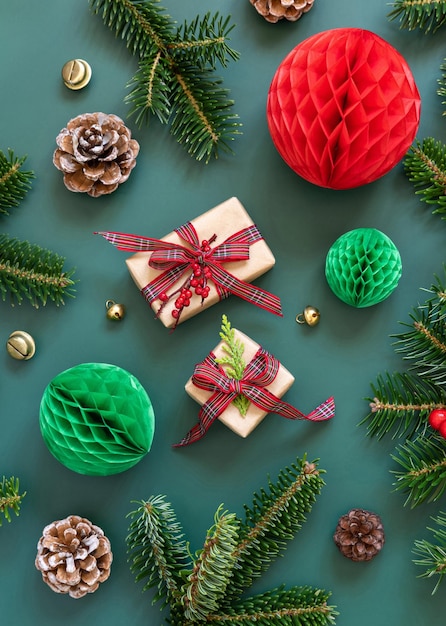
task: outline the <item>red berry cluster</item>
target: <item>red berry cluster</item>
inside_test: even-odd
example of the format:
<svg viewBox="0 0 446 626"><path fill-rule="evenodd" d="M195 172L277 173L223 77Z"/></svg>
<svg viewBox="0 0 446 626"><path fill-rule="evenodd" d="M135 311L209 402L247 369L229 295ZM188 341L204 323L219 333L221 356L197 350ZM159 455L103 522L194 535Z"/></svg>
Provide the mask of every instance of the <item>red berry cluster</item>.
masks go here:
<svg viewBox="0 0 446 626"><path fill-rule="evenodd" d="M429 423L432 428L438 431L446 439L446 409L434 409L429 416Z"/></svg>
<svg viewBox="0 0 446 626"><path fill-rule="evenodd" d="M172 317L178 321L183 309L189 306L193 292L197 295L201 297L202 303L209 296L210 288L207 283L212 277L212 271L206 264L202 258L191 264L192 273L181 287L169 295L164 291L158 296L162 303L161 307L174 296L176 296L174 307L171 312ZM200 246L203 253L205 254L211 251L210 243L216 239L215 235L209 240L202 240Z"/></svg>

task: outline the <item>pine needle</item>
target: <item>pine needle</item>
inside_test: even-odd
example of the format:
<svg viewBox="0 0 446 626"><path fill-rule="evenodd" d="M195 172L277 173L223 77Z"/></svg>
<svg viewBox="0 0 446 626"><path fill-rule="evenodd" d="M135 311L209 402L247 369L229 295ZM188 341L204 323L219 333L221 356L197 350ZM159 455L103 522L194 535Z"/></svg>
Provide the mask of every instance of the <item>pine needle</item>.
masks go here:
<svg viewBox="0 0 446 626"><path fill-rule="evenodd" d="M435 33L446 21L446 1L442 0L396 0L393 4L393 8L388 16L390 20L399 19L401 29L413 30L417 28L421 30L426 34L430 32Z"/></svg>
<svg viewBox="0 0 446 626"><path fill-rule="evenodd" d="M36 308L41 304L46 305L47 301L51 300L57 305L64 304L64 296L74 297L74 291L73 287L75 283L71 278L74 272L74 268L68 272L63 270L65 259L56 253L31 243L12 238L5 234L0 234L0 293L4 302L9 295L11 304L16 303L20 304L26 299Z"/></svg>
<svg viewBox="0 0 446 626"><path fill-rule="evenodd" d="M19 158L14 156L13 150L9 149L7 157L0 149L0 213L8 215L10 209L19 205L31 187L31 180L35 177L34 172L21 170L21 168L27 157L25 156Z"/></svg>
<svg viewBox="0 0 446 626"><path fill-rule="evenodd" d="M19 479L14 477L7 479L4 475L0 484L0 527L2 524L2 517L11 523L11 512L15 513L18 517L20 510L20 506L22 501L26 494L26 492L20 494Z"/></svg>

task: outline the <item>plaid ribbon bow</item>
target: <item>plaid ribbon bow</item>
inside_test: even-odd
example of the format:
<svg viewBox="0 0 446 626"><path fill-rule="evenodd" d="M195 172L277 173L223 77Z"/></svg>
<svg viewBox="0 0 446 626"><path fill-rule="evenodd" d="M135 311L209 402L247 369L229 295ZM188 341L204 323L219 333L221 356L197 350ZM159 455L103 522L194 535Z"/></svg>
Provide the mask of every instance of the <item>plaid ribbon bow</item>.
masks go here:
<svg viewBox="0 0 446 626"><path fill-rule="evenodd" d="M305 419L313 421L323 421L334 417L335 407L333 396L329 398L315 409L307 416L291 405L279 399L266 388L276 377L281 363L276 358L260 346L253 358L247 365L241 380L229 378L221 365L217 363L215 355L212 351L202 362L196 365L192 379L193 383L200 388L214 393L202 406L198 415L199 421L180 442L173 447L180 447L193 443L203 437L211 425L225 410L236 397L241 394L245 396L256 406L265 411L277 414L289 419Z"/></svg>
<svg viewBox="0 0 446 626"><path fill-rule="evenodd" d="M211 273L211 279L215 285L220 300L234 294L274 314L282 316L280 298L247 282L242 281L222 267L222 263L249 260L249 246L263 238L256 226L252 225L237 232L218 245L204 252L193 223L189 222L174 231L190 246L188 247L163 240L116 232L99 232L103 237L122 251L153 251L148 263L152 268L164 271L141 290L149 304L159 298L160 294L167 292L187 270L190 270L193 264L198 262L204 267L208 267Z"/></svg>

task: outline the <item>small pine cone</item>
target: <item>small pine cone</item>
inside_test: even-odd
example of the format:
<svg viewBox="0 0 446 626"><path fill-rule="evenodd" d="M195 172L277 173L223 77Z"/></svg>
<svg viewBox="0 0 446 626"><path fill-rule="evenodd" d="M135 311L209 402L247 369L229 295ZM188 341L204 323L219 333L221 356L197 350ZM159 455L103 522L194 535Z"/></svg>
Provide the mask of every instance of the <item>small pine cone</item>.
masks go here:
<svg viewBox="0 0 446 626"><path fill-rule="evenodd" d="M250 0L250 3L254 6L258 13L271 23L275 23L282 19L285 19L293 22L298 20L301 16L312 8L314 0Z"/></svg>
<svg viewBox="0 0 446 626"><path fill-rule="evenodd" d="M54 592L66 594L76 599L97 590L100 583L108 579L113 558L109 541L100 528L94 525L88 520L76 515L72 515L64 519L53 522L44 528L42 536L38 541L35 565L38 570L42 572L43 579Z"/></svg>
<svg viewBox="0 0 446 626"><path fill-rule="evenodd" d="M377 514L361 509L353 509L339 519L334 535L334 541L342 554L353 561L368 561L375 557L382 548L385 540L383 525L381 519Z"/></svg>
<svg viewBox="0 0 446 626"><path fill-rule="evenodd" d="M65 128L61 130L56 139L57 147L53 155L53 164L64 173L64 184L72 192L84 192L93 197L109 194L116 190L119 185L127 180L136 163L136 158L139 152L140 147L138 142L131 138L131 132L117 115L100 113L82 114L70 120Z"/></svg>

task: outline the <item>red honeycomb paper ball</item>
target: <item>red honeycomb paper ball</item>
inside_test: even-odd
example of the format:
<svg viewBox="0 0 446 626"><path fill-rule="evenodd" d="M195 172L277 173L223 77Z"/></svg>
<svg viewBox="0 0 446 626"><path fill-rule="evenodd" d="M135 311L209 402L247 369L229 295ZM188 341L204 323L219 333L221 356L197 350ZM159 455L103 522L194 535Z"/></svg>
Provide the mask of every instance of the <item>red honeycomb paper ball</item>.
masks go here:
<svg viewBox="0 0 446 626"><path fill-rule="evenodd" d="M267 103L267 117L269 130L274 144L284 161L301 177L318 186L334 189L348 189L370 183L390 171L403 157L412 143L418 129L421 105L420 96L409 66L400 53L383 39L370 31L354 28L337 28L313 35L295 47L280 64L270 85Z"/></svg>

